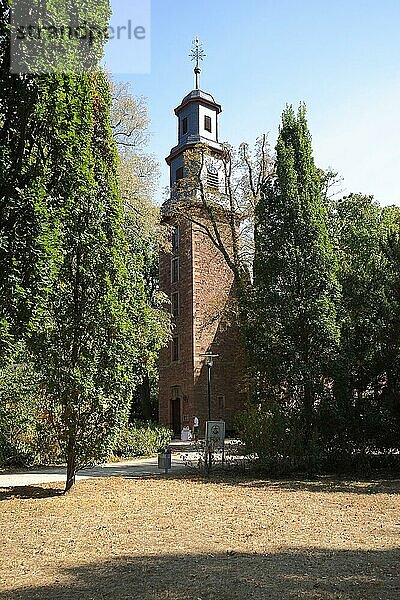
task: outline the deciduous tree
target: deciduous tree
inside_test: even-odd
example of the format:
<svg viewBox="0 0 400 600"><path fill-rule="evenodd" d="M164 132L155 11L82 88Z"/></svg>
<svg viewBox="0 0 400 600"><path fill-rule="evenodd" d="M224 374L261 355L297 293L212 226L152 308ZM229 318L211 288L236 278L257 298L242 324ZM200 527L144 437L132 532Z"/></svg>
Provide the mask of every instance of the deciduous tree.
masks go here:
<svg viewBox="0 0 400 600"><path fill-rule="evenodd" d="M170 330L170 322L164 309L168 311L167 298L159 292L158 267L160 248L166 244L167 236L164 228L160 227L160 208L154 201L159 175L159 167L153 156L148 151L149 132L148 134L149 120L145 98L133 95L128 83L112 82L111 126L118 153L118 177L125 218L125 229L130 251L141 256L143 261L144 288L149 303L162 317L161 322L168 337ZM137 388L131 407L131 417L149 420L157 417L158 405L158 370L149 363L142 382Z"/></svg>

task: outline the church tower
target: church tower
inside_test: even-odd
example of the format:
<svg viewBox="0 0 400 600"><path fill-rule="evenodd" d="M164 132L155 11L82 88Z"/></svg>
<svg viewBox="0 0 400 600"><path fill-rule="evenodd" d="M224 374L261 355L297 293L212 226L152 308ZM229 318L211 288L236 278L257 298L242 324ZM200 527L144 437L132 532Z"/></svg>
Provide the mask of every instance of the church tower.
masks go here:
<svg viewBox="0 0 400 600"><path fill-rule="evenodd" d="M198 224L199 219L181 218L172 208L177 199L175 190L179 181L185 179L185 153L200 144L205 144L210 155L205 174L208 184L220 190L223 186L223 148L219 141L219 116L222 109L211 94L200 90L200 62L204 55L201 45L196 38L191 56L196 61L195 72L195 89L185 96L175 111L178 128L178 144L172 148L166 161L170 169L171 198L163 205L163 222L171 227L172 235L170 251L163 251L160 256L160 289L169 297L174 328L172 340L168 348L161 349L159 366L159 414L161 423L171 428L177 436L184 426L192 427L194 415L200 419L200 435L204 434L205 423L210 412L212 420L225 420L227 432L233 431L235 413L243 407L244 400L242 359L237 328L224 317L224 309L232 292L233 276L222 255ZM206 352L215 355L211 369L206 363ZM227 225L220 224L222 236ZM211 384L207 381L211 372Z"/></svg>

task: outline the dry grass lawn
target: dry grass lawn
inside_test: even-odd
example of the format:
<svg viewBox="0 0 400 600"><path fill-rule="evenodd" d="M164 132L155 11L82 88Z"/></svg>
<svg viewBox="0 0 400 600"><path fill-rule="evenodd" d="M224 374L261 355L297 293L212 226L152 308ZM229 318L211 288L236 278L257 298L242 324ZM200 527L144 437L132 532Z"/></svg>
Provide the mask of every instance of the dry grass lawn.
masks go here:
<svg viewBox="0 0 400 600"><path fill-rule="evenodd" d="M209 482L194 478L172 476L130 480L120 478L80 481L71 495L61 496L50 486L0 491L1 558L0 599L92 600L163 599L178 600L295 599L372 599L397 600L400 596L400 481L354 482L327 481L323 482L291 481L218 480Z"/></svg>

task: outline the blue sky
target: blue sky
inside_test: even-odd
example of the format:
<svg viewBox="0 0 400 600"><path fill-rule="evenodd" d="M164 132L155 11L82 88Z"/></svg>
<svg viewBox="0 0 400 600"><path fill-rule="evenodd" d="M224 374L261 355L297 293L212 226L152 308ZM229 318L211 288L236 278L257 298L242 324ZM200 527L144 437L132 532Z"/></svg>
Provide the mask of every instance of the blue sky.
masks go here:
<svg viewBox="0 0 400 600"><path fill-rule="evenodd" d="M192 40L197 34L203 42L207 56L202 66L201 88L212 93L224 109L220 118L220 139L236 145L243 141L253 142L258 135L268 131L271 145L275 145L280 116L286 103L296 106L302 101L306 102L316 164L324 168L333 167L344 179L342 186L344 193L357 192L372 194L383 204L400 204L400 117L400 0L330 0L249 0L242 2L235 0L151 0L151 68L148 74L118 75L120 79L131 81L134 94L147 96L151 121L151 149L161 164L161 186L168 184L168 170L163 158L176 143L176 118L173 111L185 94L193 88L193 65L188 57ZM124 0L126 15L130 13L130 0ZM129 52L129 47L125 46L123 52Z"/></svg>

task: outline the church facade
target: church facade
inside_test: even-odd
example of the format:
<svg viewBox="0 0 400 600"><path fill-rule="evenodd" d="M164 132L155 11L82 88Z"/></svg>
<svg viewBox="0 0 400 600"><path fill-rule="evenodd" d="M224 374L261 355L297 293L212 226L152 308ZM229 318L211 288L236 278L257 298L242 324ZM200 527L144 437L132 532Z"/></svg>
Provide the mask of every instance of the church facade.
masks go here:
<svg viewBox="0 0 400 600"><path fill-rule="evenodd" d="M163 221L171 229L171 244L168 251L163 251L160 256L160 288L169 298L173 324L173 336L169 346L161 350L159 364L159 414L160 422L172 429L177 437L185 426L192 428L194 415L200 420L200 436L204 434L205 423L209 416L214 420L224 419L228 433L234 430L235 414L243 407L245 395L244 390L243 363L237 327L224 314L224 309L232 294L233 275L222 255L199 225L199 219L206 224L206 218L201 215L192 220L171 209L173 203L177 201L173 191L179 181L185 179L185 153L199 144L206 144L212 163L203 175L217 187L224 185L222 171L223 150L219 140L219 116L222 110L212 95L199 89L198 78L200 71L197 60L196 88L186 95L175 111L178 123L178 143L171 151L166 160L170 170L171 199L163 206ZM213 353L212 366L208 366L211 360L204 355ZM225 225L221 222L220 227L223 235Z"/></svg>

